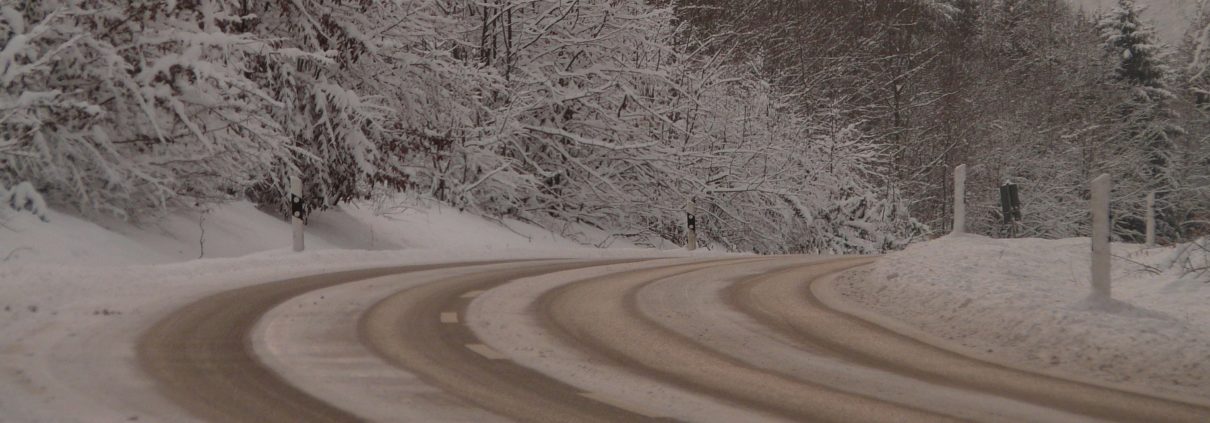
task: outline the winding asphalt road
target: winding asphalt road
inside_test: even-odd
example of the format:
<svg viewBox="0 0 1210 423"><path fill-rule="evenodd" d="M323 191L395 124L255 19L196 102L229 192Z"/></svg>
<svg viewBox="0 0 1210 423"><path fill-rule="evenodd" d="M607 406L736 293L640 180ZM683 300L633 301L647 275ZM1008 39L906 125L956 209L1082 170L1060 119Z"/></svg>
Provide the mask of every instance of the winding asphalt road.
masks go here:
<svg viewBox="0 0 1210 423"><path fill-rule="evenodd" d="M246 422L507 420L551 422L632 421L1199 421L1210 421L1210 407L1057 378L983 362L916 340L829 307L816 292L836 273L869 263L873 258L782 256L715 259L606 260L544 260L485 263L460 263L363 270L297 278L218 293L181 308L154 325L140 340L137 359L165 395L193 416L215 422Z"/></svg>

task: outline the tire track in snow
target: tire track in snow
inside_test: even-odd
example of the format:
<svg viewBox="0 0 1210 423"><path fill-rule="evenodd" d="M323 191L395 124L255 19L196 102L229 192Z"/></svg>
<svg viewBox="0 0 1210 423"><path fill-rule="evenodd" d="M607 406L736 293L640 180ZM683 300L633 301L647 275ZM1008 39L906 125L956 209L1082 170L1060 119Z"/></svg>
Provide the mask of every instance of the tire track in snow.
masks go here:
<svg viewBox="0 0 1210 423"><path fill-rule="evenodd" d="M356 421L363 418L354 405L342 410L305 387L295 387L256 357L252 335L259 319L290 299L347 284L346 299L356 295L353 282L394 274L434 271L410 278L400 292L378 289L380 301L360 314L354 308L333 312L356 324L357 336L331 336L360 349L362 364L381 359L381 378L415 377L466 402L461 405L525 421L649 421L673 418L698 421L867 421L1020 420L1064 420L1064 412L1111 420L1150 421L1204 421L1210 409L1004 368L945 351L828 307L813 294L823 277L870 259L789 257L632 262L636 260L544 262L470 269L487 263L445 264L356 271L299 278L214 294L172 313L143 335L137 350L140 362L168 396L199 417L215 421ZM961 409L964 398L975 398L970 409ZM850 372L827 367L833 365L849 366ZM830 363L814 369L819 359Z"/></svg>

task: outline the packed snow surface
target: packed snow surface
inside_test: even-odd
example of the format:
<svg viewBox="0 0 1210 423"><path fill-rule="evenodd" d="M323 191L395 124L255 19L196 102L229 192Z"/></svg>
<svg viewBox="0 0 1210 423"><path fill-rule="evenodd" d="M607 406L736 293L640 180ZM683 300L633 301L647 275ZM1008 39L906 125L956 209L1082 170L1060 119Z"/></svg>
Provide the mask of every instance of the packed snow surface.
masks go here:
<svg viewBox="0 0 1210 423"><path fill-rule="evenodd" d="M176 212L158 221L135 224L114 221L94 223L54 210L47 211L45 221L29 212L0 213L0 420L25 422L158 421L188 421L179 408L167 403L137 367L134 348L138 336L160 317L203 296L228 289L305 275L352 269L430 263L550 257L649 257L662 255L660 251L639 247L593 228L569 225L558 233L518 221L489 219L409 198L388 203L367 203L313 215L308 219L306 252L292 253L290 225L280 217L267 214L245 202L226 204L207 210ZM684 251L673 249L665 253L684 256Z"/></svg>
<svg viewBox="0 0 1210 423"><path fill-rule="evenodd" d="M1090 301L1090 247L1088 238L1053 240L1031 239L994 239L972 235L958 235L914 245L904 251L888 255L864 273L838 280L835 287L841 298L874 312L875 319L886 318L950 348L989 360L1081 380L1117 386L1136 391L1204 402L1210 392L1210 284L1204 277L1183 272L1181 263L1172 263L1177 255L1187 264L1205 262L1205 252L1191 254L1186 246L1143 248L1139 245L1113 244L1113 301Z"/></svg>

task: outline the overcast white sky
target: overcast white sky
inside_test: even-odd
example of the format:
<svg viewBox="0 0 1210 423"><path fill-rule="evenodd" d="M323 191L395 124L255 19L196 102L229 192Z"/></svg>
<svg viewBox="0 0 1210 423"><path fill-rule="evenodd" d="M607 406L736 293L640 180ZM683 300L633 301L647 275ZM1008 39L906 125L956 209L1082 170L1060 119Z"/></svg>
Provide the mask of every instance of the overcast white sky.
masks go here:
<svg viewBox="0 0 1210 423"><path fill-rule="evenodd" d="M1183 36L1189 18L1196 8L1197 0L1135 0L1140 4L1146 5L1148 8L1145 14L1155 25L1159 34L1168 44L1177 45ZM1073 3L1083 7L1090 12L1102 7L1109 7L1117 3L1117 0L1069 0Z"/></svg>

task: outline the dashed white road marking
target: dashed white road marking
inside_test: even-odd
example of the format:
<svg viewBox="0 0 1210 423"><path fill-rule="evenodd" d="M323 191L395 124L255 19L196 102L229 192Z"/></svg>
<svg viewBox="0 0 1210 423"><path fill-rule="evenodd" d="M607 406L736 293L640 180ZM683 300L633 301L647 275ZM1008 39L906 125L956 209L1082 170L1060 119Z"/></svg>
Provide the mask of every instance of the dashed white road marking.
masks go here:
<svg viewBox="0 0 1210 423"><path fill-rule="evenodd" d="M579 395L589 399L634 413L650 418L654 419L662 417L651 410L629 404L625 404L606 396L595 393L587 392L580 392Z"/></svg>
<svg viewBox="0 0 1210 423"><path fill-rule="evenodd" d="M462 298L474 298L484 293L486 291L482 290L475 290L467 292L460 296Z"/></svg>
<svg viewBox="0 0 1210 423"><path fill-rule="evenodd" d="M457 312L441 312L440 315L440 321L443 323L451 324L460 322L459 321Z"/></svg>
<svg viewBox="0 0 1210 423"><path fill-rule="evenodd" d="M507 358L507 357L488 345L482 344L466 344L467 348L481 355L490 360L502 360Z"/></svg>

